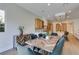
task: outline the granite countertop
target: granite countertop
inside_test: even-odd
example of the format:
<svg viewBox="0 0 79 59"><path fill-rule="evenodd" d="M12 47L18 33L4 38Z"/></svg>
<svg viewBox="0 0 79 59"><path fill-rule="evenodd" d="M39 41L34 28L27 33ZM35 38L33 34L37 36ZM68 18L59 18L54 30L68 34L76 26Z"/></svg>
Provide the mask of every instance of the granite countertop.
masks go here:
<svg viewBox="0 0 79 59"><path fill-rule="evenodd" d="M57 41L58 41L58 38L52 38L51 40L39 39L30 40L26 41L27 44L31 46L35 46L42 49L43 50L50 52L52 52L55 46Z"/></svg>

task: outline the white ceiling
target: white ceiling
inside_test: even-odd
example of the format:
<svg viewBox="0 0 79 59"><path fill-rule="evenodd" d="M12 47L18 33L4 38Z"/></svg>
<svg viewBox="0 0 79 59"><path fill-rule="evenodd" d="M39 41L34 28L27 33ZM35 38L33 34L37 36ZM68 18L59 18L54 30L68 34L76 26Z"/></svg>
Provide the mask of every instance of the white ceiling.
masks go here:
<svg viewBox="0 0 79 59"><path fill-rule="evenodd" d="M67 11L71 10L72 11L70 15L70 18L76 18L74 17L78 18L79 16L78 17L79 13L79 10L78 12L79 6L79 4L77 3L68 3L70 4L66 3L49 3L52 5L48 6L48 3L18 3L18 5L27 10L43 18L52 20L55 19L55 14L63 12L66 10ZM77 10L77 11L76 12L76 10Z"/></svg>

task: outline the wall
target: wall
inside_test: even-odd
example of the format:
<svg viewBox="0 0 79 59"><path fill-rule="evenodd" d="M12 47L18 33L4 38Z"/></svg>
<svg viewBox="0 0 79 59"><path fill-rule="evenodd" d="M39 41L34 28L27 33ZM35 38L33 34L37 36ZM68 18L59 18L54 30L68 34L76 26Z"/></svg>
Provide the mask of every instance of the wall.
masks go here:
<svg viewBox="0 0 79 59"><path fill-rule="evenodd" d="M79 19L74 19L72 20L74 24L74 33L75 33L79 32Z"/></svg>
<svg viewBox="0 0 79 59"><path fill-rule="evenodd" d="M18 34L19 33L18 28L18 26L23 25L25 27L24 31L25 33L34 32L35 30L34 23L34 21L35 23L34 18L37 16L32 13L30 13L30 12L25 10L21 8L15 4L1 4L0 2L0 9L4 10L5 12L5 20L6 22L5 26L6 24L5 28L5 32L0 32L0 52L6 51L7 50L13 48L13 36Z"/></svg>

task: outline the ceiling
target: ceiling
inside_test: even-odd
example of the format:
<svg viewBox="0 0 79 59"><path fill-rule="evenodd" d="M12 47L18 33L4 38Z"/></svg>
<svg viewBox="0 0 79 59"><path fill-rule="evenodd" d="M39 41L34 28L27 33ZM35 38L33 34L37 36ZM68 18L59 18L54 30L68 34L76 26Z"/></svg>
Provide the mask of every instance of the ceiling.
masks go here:
<svg viewBox="0 0 79 59"><path fill-rule="evenodd" d="M66 3L49 3L51 4L45 3L19 3L16 5L18 5L27 10L37 15L38 16L39 16L46 19L54 20L55 18L55 16L57 13L66 12L70 10L71 12L72 13L68 16L71 18L79 18L78 14L79 16L79 4L77 3L68 3L70 4Z"/></svg>

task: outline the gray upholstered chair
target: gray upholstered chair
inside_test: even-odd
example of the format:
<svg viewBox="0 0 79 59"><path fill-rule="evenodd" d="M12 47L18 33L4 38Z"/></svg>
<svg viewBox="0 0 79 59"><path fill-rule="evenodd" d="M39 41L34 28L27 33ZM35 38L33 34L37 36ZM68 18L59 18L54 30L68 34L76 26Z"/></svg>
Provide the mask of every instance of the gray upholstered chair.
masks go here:
<svg viewBox="0 0 79 59"><path fill-rule="evenodd" d="M52 53L49 53L49 55L61 55L64 44L65 38L63 37L61 37L58 41Z"/></svg>
<svg viewBox="0 0 79 59"><path fill-rule="evenodd" d="M17 54L20 55L33 55L33 54L32 50L31 50L25 46L22 46L17 43Z"/></svg>

